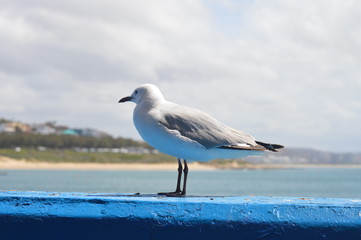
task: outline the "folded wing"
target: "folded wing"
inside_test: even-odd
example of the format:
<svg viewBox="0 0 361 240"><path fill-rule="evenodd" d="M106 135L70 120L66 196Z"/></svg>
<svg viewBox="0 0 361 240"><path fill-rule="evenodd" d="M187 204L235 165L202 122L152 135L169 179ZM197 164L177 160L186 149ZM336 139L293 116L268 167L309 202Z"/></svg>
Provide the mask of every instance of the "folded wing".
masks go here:
<svg viewBox="0 0 361 240"><path fill-rule="evenodd" d="M159 123L168 129L178 131L181 136L186 137L197 142L207 148L232 147L230 146L241 147L247 149L258 146L257 149L266 149L262 146L258 145L253 137L245 133L226 126L207 114L198 110L177 105L173 106L166 111L162 111Z"/></svg>

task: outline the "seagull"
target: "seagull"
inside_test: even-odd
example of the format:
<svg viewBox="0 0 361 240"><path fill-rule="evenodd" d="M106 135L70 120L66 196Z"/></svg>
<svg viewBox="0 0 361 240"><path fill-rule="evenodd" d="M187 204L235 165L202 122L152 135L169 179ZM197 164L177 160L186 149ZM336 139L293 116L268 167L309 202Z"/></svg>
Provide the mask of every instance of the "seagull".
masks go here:
<svg viewBox="0 0 361 240"><path fill-rule="evenodd" d="M255 138L248 134L225 125L209 115L199 110L176 104L166 100L158 87L152 84L143 84L134 90L131 95L120 99L118 103L133 102L136 104L133 114L133 121L136 128L143 140L159 151L178 158L178 173L176 189L174 192L163 192L157 194L172 197L182 197L186 195L186 188L188 172L188 168L187 161L207 161L215 159L237 159L252 155L259 155L265 151L276 152L284 146L277 144L273 144L256 141ZM181 189L181 182L182 172L184 173L183 188ZM181 161L182 159L185 167L183 168Z"/></svg>

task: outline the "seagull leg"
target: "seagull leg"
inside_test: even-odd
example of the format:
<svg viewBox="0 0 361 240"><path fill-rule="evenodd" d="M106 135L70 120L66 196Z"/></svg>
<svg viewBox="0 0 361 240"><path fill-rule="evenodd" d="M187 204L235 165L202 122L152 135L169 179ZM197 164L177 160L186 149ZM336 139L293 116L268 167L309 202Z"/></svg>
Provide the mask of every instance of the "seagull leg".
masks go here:
<svg viewBox="0 0 361 240"><path fill-rule="evenodd" d="M171 197L185 197L186 195L186 188L188 172L188 166L186 160L184 160L184 167L183 171L184 173L183 190L179 192L170 193L166 194L166 196Z"/></svg>
<svg viewBox="0 0 361 240"><path fill-rule="evenodd" d="M178 172L177 183L176 190L173 192L162 192L157 194L160 195L165 195L180 194L182 192L180 186L181 182L181 178L183 169L181 162L181 161L178 157Z"/></svg>
<svg viewBox="0 0 361 240"><path fill-rule="evenodd" d="M183 169L181 162L180 158L179 160L178 158L178 173L177 184L175 193L180 193L181 191L180 186L181 182L181 178Z"/></svg>
<svg viewBox="0 0 361 240"><path fill-rule="evenodd" d="M183 189L181 193L182 196L185 196L186 194L186 186L187 182L188 170L188 166L186 160L184 160L184 178L183 185Z"/></svg>

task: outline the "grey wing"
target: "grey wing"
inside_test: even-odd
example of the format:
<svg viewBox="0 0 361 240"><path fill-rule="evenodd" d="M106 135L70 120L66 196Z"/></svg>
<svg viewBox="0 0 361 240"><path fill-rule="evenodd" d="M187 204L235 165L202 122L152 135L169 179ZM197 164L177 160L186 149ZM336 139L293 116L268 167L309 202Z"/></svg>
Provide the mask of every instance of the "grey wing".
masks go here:
<svg viewBox="0 0 361 240"><path fill-rule="evenodd" d="M190 108L175 105L171 110L165 111L162 112L162 117L158 122L168 129L178 131L181 135L199 143L207 148L212 148L226 146L236 146L241 144L245 144L251 146L255 146L257 145L253 137L243 132L231 128L221 123L207 114L203 112Z"/></svg>

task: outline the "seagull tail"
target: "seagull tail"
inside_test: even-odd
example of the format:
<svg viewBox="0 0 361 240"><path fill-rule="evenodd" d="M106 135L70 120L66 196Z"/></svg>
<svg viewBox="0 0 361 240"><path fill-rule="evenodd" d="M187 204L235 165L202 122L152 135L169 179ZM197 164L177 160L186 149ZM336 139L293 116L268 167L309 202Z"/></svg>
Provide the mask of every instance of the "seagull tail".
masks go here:
<svg viewBox="0 0 361 240"><path fill-rule="evenodd" d="M285 147L284 146L277 144L263 143L265 142L256 141L257 144L262 146L268 150L273 152L277 152L277 149L281 149Z"/></svg>

